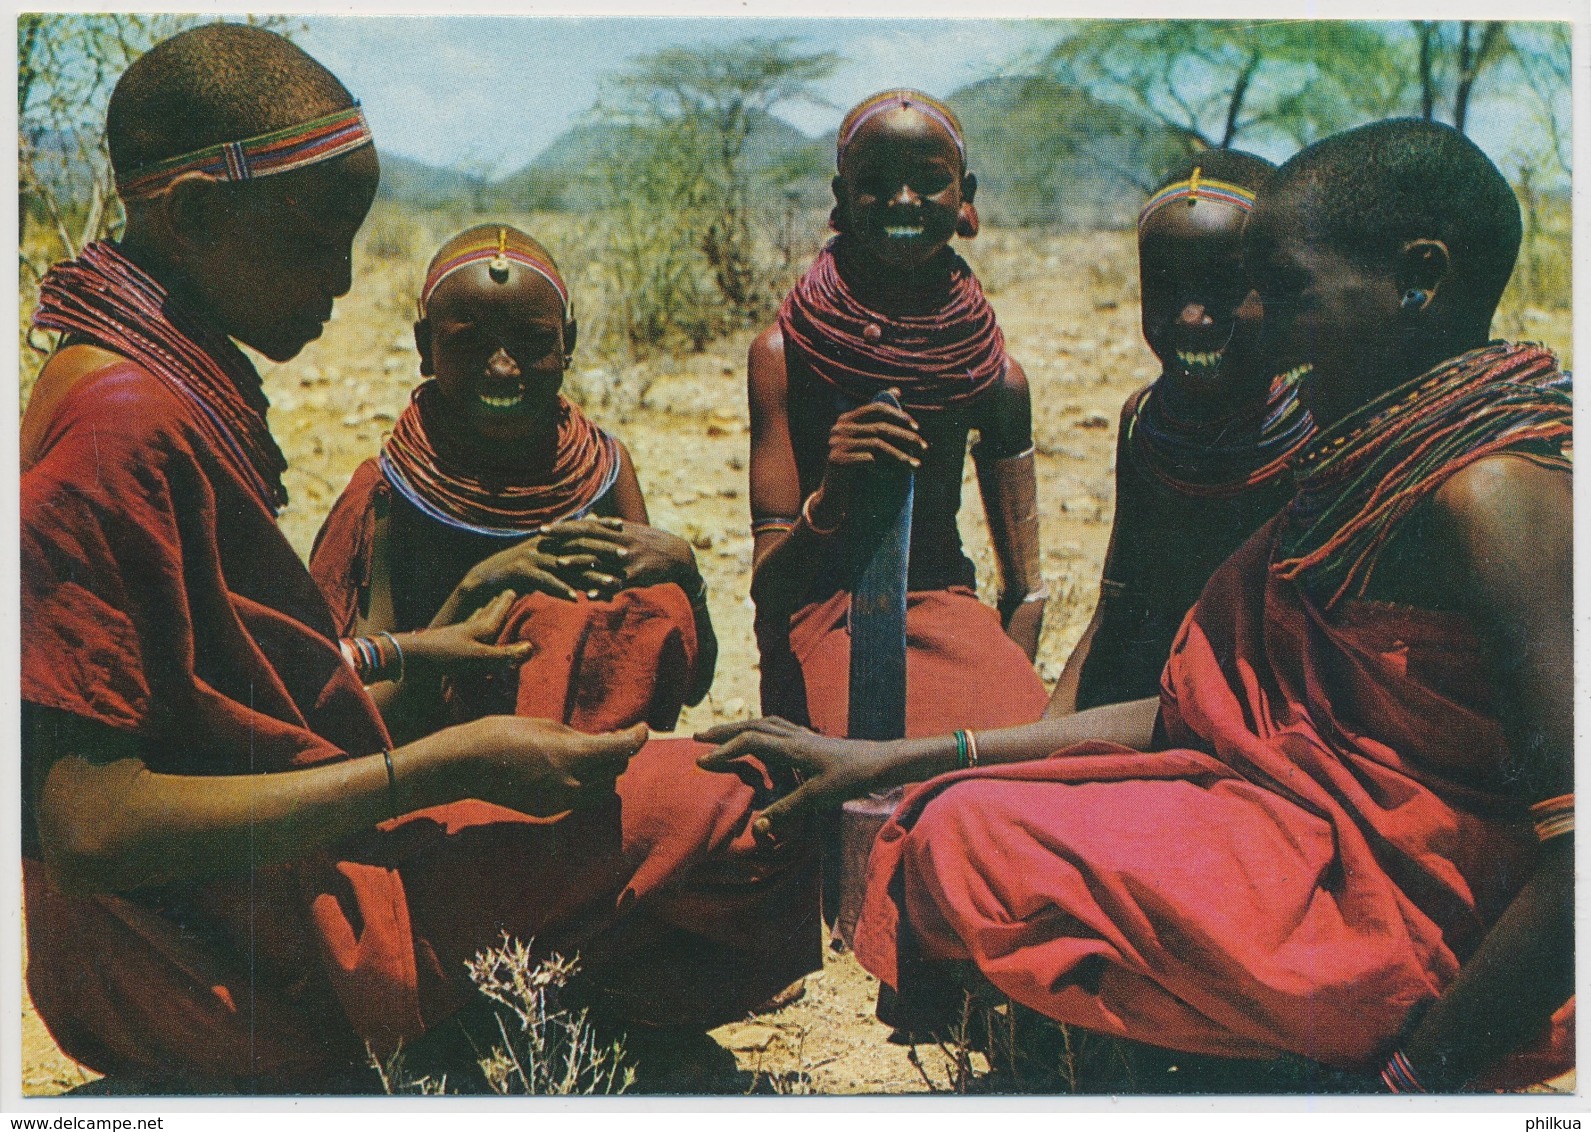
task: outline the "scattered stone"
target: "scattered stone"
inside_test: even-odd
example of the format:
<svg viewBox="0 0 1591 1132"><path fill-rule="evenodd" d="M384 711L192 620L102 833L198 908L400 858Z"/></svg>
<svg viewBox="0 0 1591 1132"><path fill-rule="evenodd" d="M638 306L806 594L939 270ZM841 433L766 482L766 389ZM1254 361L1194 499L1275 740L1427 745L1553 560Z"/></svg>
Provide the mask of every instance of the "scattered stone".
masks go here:
<svg viewBox="0 0 1591 1132"><path fill-rule="evenodd" d="M1110 416L1100 411L1094 410L1087 413L1079 420L1074 423L1074 427L1088 429L1097 429L1108 428L1110 424Z"/></svg>

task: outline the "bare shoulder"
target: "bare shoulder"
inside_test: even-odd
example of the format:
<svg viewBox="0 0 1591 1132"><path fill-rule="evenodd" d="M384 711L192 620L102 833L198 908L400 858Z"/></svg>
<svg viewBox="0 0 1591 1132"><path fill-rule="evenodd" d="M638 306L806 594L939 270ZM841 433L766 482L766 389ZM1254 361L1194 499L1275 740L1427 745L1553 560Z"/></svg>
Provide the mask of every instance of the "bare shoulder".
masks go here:
<svg viewBox="0 0 1591 1132"><path fill-rule="evenodd" d="M783 336L778 324L774 324L763 331L753 341L748 352L748 383L753 394L784 388L786 380L786 367Z"/></svg>
<svg viewBox="0 0 1591 1132"><path fill-rule="evenodd" d="M786 416L789 387L783 337L776 323L762 332L753 341L748 352L747 391L754 433L762 431L764 427Z"/></svg>
<svg viewBox="0 0 1591 1132"><path fill-rule="evenodd" d="M1552 529L1568 527L1572 519L1572 477L1566 469L1548 466L1518 455L1504 453L1479 459L1451 476L1433 495L1432 506L1455 530L1475 535L1507 538L1518 532L1533 540Z"/></svg>
<svg viewBox="0 0 1591 1132"><path fill-rule="evenodd" d="M969 423L980 431L981 439L978 451L980 459L1000 459L1022 453L1032 446L1032 414L1030 389L1026 373L1016 359L1010 358L999 381L978 398Z"/></svg>

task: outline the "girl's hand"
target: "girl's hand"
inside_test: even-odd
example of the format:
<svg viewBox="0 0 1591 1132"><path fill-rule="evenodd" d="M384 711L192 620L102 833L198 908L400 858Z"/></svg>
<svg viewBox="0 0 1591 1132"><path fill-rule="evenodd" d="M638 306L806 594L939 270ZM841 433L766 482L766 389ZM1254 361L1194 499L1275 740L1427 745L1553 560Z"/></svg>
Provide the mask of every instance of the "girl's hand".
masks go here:
<svg viewBox="0 0 1591 1132"><path fill-rule="evenodd" d="M611 795L617 777L648 739L647 727L639 724L624 731L594 735L583 734L557 722L513 716L491 716L441 732L434 738L450 740L455 767L462 772L464 794L537 816L550 816L593 803Z"/></svg>
<svg viewBox="0 0 1591 1132"><path fill-rule="evenodd" d="M588 567L574 569L567 577L591 596L610 597L619 590L675 581L690 593L700 580L692 547L684 539L649 525L605 517L567 521L550 525L543 531L544 549L556 553L560 561L589 562Z"/></svg>
<svg viewBox="0 0 1591 1132"><path fill-rule="evenodd" d="M734 773L736 759L754 755L773 771L792 771L801 785L766 809L753 823L753 834L764 840L779 840L784 829L796 826L807 813L837 808L844 802L893 783L889 774L895 769L889 744L829 738L775 716L721 725L696 734L696 741L717 744L716 749L699 757L697 764L705 770Z"/></svg>
<svg viewBox="0 0 1591 1132"><path fill-rule="evenodd" d="M594 565L594 559L562 556L549 547L545 534L537 534L496 553L479 563L466 574L432 621L432 627L449 625L462 620L469 611L477 609L509 589L522 594L540 591L572 602L579 596L573 579Z"/></svg>
<svg viewBox="0 0 1591 1132"><path fill-rule="evenodd" d="M838 525L849 511L859 484L873 466L903 466L914 470L920 467L929 443L920 435L916 421L902 409L881 401L873 401L841 414L830 430L827 464L811 517L825 530Z"/></svg>
<svg viewBox="0 0 1591 1132"><path fill-rule="evenodd" d="M435 676L492 672L522 664L534 653L534 646L527 642L497 644L510 610L517 598L515 590L506 589L461 622L393 635L404 655L404 675Z"/></svg>

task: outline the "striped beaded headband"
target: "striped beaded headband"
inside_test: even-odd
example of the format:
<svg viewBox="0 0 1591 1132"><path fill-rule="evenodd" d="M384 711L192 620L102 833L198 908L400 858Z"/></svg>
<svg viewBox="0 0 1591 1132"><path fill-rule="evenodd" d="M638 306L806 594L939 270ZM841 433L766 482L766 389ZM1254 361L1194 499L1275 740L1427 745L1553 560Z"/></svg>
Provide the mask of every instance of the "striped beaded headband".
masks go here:
<svg viewBox="0 0 1591 1132"><path fill-rule="evenodd" d="M840 128L837 146L837 165L842 161L845 152L855 135L866 122L879 113L892 108L909 108L917 110L939 123L953 139L964 166L967 156L962 129L953 112L943 103L920 91L909 89L895 89L870 96L850 111Z"/></svg>
<svg viewBox="0 0 1591 1132"><path fill-rule="evenodd" d="M199 174L215 180L237 182L288 172L334 158L371 143L374 138L359 103L306 122L240 141L216 144L190 153L152 163L117 178L117 191L124 200L153 195L187 174Z"/></svg>
<svg viewBox="0 0 1591 1132"><path fill-rule="evenodd" d="M1153 214L1170 203L1186 199L1190 204L1202 199L1233 206L1246 213L1253 209L1256 195L1254 191L1228 182L1203 179L1201 168L1195 167L1190 178L1167 186L1152 197L1141 210L1138 222L1140 229Z"/></svg>
<svg viewBox="0 0 1591 1132"><path fill-rule="evenodd" d="M562 299L565 323L573 319L571 297L555 266L548 260L538 257L525 249L508 246L507 229L499 226L495 241L486 240L468 247L433 265L428 273L419 298L420 315L424 317L427 304L435 290L446 277L472 264L487 261L494 280L506 283L506 271L510 262L517 263L539 274L553 286Z"/></svg>

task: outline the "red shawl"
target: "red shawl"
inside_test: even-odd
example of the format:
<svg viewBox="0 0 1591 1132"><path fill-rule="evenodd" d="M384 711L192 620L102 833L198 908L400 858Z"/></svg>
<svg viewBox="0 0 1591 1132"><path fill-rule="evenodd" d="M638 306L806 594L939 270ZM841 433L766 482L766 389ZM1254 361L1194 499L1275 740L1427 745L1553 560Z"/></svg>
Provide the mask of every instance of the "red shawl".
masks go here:
<svg viewBox="0 0 1591 1132"><path fill-rule="evenodd" d="M25 701L78 715L138 736L153 771L194 775L280 771L378 751L388 742L380 717L339 653L326 603L240 467L216 451L195 405L137 364L118 361L82 377L38 429L21 478L21 695ZM390 870L319 856L294 865L129 895L72 896L55 891L36 861L25 861L30 990L39 1013L67 1053L104 1072L132 1070L286 1080L361 1058L361 1035L385 1046L418 1030L413 951L400 880Z"/></svg>
<svg viewBox="0 0 1591 1132"><path fill-rule="evenodd" d="M1052 1019L1192 1052L1254 1057L1289 1051L1335 1065L1362 1066L1385 1054L1414 1007L1439 995L1530 873L1536 847L1527 811L1500 780L1505 738L1491 713L1476 640L1462 618L1349 601L1328 621L1297 585L1271 573L1274 520L1219 570L1185 623L1164 674L1163 718L1175 750L1147 754L1091 743L1036 761L943 776L913 791L875 844L857 954L884 982L909 989L915 958L971 960L1004 992Z"/></svg>

